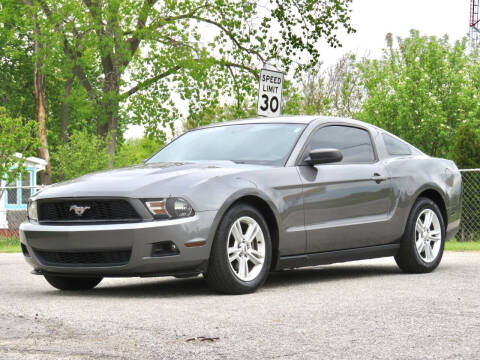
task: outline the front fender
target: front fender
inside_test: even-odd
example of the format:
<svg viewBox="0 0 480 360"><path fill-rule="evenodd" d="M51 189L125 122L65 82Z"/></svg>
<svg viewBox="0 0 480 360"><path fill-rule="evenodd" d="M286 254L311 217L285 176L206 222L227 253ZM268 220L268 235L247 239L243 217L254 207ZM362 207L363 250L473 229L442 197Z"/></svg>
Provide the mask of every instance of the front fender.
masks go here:
<svg viewBox="0 0 480 360"><path fill-rule="evenodd" d="M212 224L212 227L209 236L209 240L213 242L218 227L222 219L227 211L237 202L243 198L250 197L255 197L260 199L264 201L270 208L275 217L277 224L280 224L281 219L280 218L278 209L275 204L266 194L255 187L246 188L240 189L229 195L225 200L220 208L219 208Z"/></svg>

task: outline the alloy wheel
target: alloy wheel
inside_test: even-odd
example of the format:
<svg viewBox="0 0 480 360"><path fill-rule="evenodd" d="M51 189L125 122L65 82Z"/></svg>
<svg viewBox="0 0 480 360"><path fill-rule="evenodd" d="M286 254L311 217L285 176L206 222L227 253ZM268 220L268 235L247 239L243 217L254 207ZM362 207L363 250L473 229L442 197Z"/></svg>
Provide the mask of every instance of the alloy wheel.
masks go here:
<svg viewBox="0 0 480 360"><path fill-rule="evenodd" d="M257 221L250 217L245 216L236 220L232 225L228 233L227 250L229 264L231 269L238 279L245 281L253 281L260 273L264 265L266 253L265 241L263 232Z"/></svg>
<svg viewBox="0 0 480 360"><path fill-rule="evenodd" d="M442 234L440 221L439 221L438 217L434 211L430 209L426 209L421 212L417 218L415 228L415 244L418 255L427 263L433 262L437 257L440 251L441 247Z"/></svg>

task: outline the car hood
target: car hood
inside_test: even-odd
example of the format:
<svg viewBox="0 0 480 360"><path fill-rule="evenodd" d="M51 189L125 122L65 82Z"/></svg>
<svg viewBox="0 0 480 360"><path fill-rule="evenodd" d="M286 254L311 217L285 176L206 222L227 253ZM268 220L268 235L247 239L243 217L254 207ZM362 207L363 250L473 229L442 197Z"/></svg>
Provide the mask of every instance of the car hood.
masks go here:
<svg viewBox="0 0 480 360"><path fill-rule="evenodd" d="M205 182L213 178L244 172L263 167L262 165L238 164L228 161L216 162L180 163L164 163L137 165L130 167L98 172L86 175L73 180L55 184L47 187L34 196L34 200L49 198L82 197L128 197L145 198L153 196L162 196L179 195L201 183Z"/></svg>

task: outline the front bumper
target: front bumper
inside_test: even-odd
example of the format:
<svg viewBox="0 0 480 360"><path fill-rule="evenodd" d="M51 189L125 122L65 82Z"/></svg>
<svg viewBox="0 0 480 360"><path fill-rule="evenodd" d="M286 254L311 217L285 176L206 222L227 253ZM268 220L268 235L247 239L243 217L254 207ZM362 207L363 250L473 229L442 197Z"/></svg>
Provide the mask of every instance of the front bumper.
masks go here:
<svg viewBox="0 0 480 360"><path fill-rule="evenodd" d="M183 219L151 221L123 224L93 225L39 225L26 222L20 225L20 240L24 248L29 254L24 258L37 272L73 276L101 276L105 277L126 276L155 276L201 272L206 269L214 233L212 226L217 211L205 211L196 213L193 217ZM130 256L126 263L120 265L102 264L79 264L53 263L46 261L40 254L45 252L54 253L90 254L115 252L119 250L131 250ZM153 243L170 242L174 243L179 252L173 255L153 256L152 251ZM205 245L189 247L191 243Z"/></svg>

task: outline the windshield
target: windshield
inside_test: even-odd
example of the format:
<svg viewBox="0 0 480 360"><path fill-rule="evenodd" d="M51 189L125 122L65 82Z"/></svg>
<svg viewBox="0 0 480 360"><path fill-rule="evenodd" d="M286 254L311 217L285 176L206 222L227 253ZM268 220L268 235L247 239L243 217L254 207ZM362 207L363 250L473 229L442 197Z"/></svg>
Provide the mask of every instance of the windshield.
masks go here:
<svg viewBox="0 0 480 360"><path fill-rule="evenodd" d="M146 162L148 163L197 161L227 160L239 163L253 163L271 165L284 165L293 147L306 125L302 124L289 124L285 123L277 124L255 124L227 125L191 131L181 136L165 147Z"/></svg>

